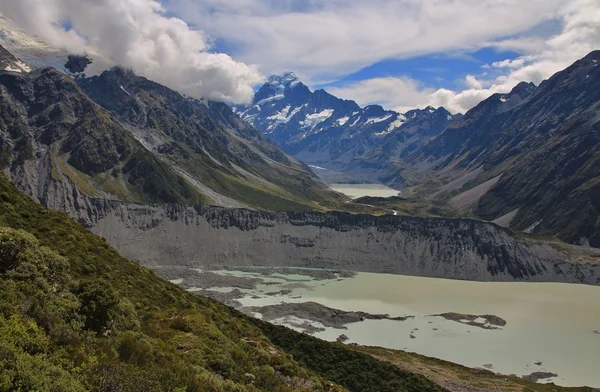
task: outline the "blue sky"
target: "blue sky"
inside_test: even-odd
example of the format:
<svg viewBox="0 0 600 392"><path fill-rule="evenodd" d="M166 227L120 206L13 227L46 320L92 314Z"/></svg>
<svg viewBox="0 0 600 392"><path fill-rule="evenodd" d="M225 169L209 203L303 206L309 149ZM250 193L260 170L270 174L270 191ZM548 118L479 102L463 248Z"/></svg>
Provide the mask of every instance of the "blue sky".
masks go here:
<svg viewBox="0 0 600 392"><path fill-rule="evenodd" d="M597 0L286 0L241 0L233 3L227 0L165 0L167 9L193 26L206 32L213 40L213 50L225 52L237 60L254 65L264 76L285 71L295 71L311 88L323 88L346 99L354 99L361 105L377 103L392 109L402 110L429 105L446 107L453 112L464 112L493 93L508 92L521 81L538 83L600 46L600 13Z"/></svg>
<svg viewBox="0 0 600 392"><path fill-rule="evenodd" d="M393 59L380 61L374 64L330 83L318 84L314 88L321 88L342 87L352 82L381 77L393 77L406 76L419 81L425 85L434 88L461 89L465 87L465 76L470 75L488 74L492 71L483 68L486 64L490 64L508 59L513 60L519 57L519 53L512 51L502 51L491 48L482 48L471 53L463 51L440 53L399 60Z"/></svg>
<svg viewBox="0 0 600 392"><path fill-rule="evenodd" d="M121 65L190 96L240 103L251 102L254 89L274 73L293 71L311 88L323 87L342 98L355 100L362 105L377 103L387 108L402 111L425 106L443 106L452 112L464 112L492 94L508 92L521 81L538 83L600 47L600 8L597 0L220 0L98 0L91 1L66 0L0 0L1 11L23 29L59 47L96 56L94 64Z"/></svg>

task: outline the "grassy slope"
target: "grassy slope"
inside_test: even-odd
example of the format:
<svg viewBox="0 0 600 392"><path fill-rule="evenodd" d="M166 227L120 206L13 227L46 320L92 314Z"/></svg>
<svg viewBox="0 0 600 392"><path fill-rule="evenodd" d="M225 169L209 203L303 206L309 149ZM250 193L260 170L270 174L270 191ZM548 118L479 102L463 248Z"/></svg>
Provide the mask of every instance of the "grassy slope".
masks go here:
<svg viewBox="0 0 600 392"><path fill-rule="evenodd" d="M121 257L101 238L89 232L62 213L45 209L22 194L4 177L0 177L0 292L0 390L27 390L54 391L70 390L137 391L264 391L344 390L324 380L329 379L353 391L414 391L441 390L424 378L397 370L364 354L359 354L344 346L327 343L254 320L211 300L191 294L157 277L150 271Z"/></svg>
<svg viewBox="0 0 600 392"><path fill-rule="evenodd" d="M332 192L313 175L307 167L287 156L262 134L248 124L243 122L224 104L204 103L184 97L172 90L127 71L116 68L97 77L79 80L79 85L93 100L119 118L121 122L140 130L139 136L150 139L155 155L184 170L197 180L219 193L253 207L272 210L292 210L297 211L323 209L325 204L343 202L344 198ZM124 93L121 86L129 92Z"/></svg>
<svg viewBox="0 0 600 392"><path fill-rule="evenodd" d="M472 390L476 387L478 391L518 391L527 392L531 391L542 392L593 392L592 388L585 387L575 388L568 388L557 386L553 384L544 384L532 383L515 376L503 376L484 369L473 369L442 360L413 353L376 347L360 347L356 346L355 349L360 352L367 353L378 359L388 362L401 369L423 375L430 379L443 385L452 386L457 390Z"/></svg>

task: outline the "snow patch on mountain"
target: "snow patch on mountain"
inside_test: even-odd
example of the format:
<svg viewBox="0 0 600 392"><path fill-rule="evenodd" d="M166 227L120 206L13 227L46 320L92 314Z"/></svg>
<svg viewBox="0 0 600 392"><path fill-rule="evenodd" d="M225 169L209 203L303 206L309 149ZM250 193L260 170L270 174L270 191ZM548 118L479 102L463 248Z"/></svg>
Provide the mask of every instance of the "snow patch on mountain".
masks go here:
<svg viewBox="0 0 600 392"><path fill-rule="evenodd" d="M301 125L303 125L303 128L314 128L315 126L331 117L335 111L332 109L326 109L320 112L307 115L305 120L300 122Z"/></svg>
<svg viewBox="0 0 600 392"><path fill-rule="evenodd" d="M349 121L350 117L342 117L336 121L339 126L343 126Z"/></svg>
<svg viewBox="0 0 600 392"><path fill-rule="evenodd" d="M277 95L267 98L264 99L258 102L257 103L256 105L260 107L260 106L273 101L280 100L284 99L285 98L284 94L277 94Z"/></svg>
<svg viewBox="0 0 600 392"><path fill-rule="evenodd" d="M375 133L375 136L384 136L392 132L396 129L402 126L407 120L405 116L400 114L396 120L392 121L389 125L387 129L381 132Z"/></svg>
<svg viewBox="0 0 600 392"><path fill-rule="evenodd" d="M131 96L131 94L121 85L120 84L120 89L128 95Z"/></svg>
<svg viewBox="0 0 600 392"><path fill-rule="evenodd" d="M7 65L4 70L7 71L12 72L16 72L20 73L23 71L19 68L12 68L11 65Z"/></svg>
<svg viewBox="0 0 600 392"><path fill-rule="evenodd" d="M370 118L364 123L367 124L372 124L376 123L383 122L390 119L392 116L393 118L393 114L391 114L381 117Z"/></svg>
<svg viewBox="0 0 600 392"><path fill-rule="evenodd" d="M281 93L287 88L292 88L301 82L300 81L294 72L286 72L281 75L274 75L269 78L268 83Z"/></svg>
<svg viewBox="0 0 600 392"><path fill-rule="evenodd" d="M19 60L18 60L16 61L15 61L11 64L7 64L4 69L4 71L14 72L19 73L27 73L31 72L32 68L27 64Z"/></svg>
<svg viewBox="0 0 600 392"><path fill-rule="evenodd" d="M350 127L354 127L355 126L360 122L361 118L362 117L357 117L354 122L350 125Z"/></svg>

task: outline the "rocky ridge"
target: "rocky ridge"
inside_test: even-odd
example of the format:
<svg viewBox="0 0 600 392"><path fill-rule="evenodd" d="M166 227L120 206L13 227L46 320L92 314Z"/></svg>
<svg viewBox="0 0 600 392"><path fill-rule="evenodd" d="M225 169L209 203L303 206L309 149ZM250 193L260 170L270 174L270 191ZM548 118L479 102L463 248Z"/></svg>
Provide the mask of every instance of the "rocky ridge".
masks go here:
<svg viewBox="0 0 600 392"><path fill-rule="evenodd" d="M495 94L472 109L461 119L453 123L437 137L405 158L396 170L391 170L388 177L401 186L406 182L405 177L417 177L424 195L440 199L448 198L460 210L486 220L499 222L516 230L557 237L571 243L600 248L600 178L598 174L600 163L600 51L594 51L564 70L557 73L537 87L527 83L521 83L508 94Z"/></svg>
<svg viewBox="0 0 600 392"><path fill-rule="evenodd" d="M124 255L149 266L171 265L190 266L291 266L402 274L432 277L488 281L538 281L600 284L600 253L594 250L569 246L564 244L517 238L508 230L495 225L474 220L388 216L353 215L342 213L277 213L212 207L175 205L153 205L91 199L84 221L92 231L102 236Z"/></svg>

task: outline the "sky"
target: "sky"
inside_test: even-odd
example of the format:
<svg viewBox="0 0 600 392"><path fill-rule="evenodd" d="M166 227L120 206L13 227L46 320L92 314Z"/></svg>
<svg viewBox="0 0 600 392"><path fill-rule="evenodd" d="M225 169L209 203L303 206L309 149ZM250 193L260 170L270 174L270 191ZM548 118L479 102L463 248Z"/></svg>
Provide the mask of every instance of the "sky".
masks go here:
<svg viewBox="0 0 600 392"><path fill-rule="evenodd" d="M311 88L323 88L340 97L355 100L361 105L376 104L402 112L416 107L443 106L452 112L464 112L495 92L506 93L521 81L539 83L600 46L600 0L160 0L0 0L0 10L24 29L69 50L96 54L113 63L125 66L189 95L242 103L250 101L254 90L271 74L293 71Z"/></svg>

